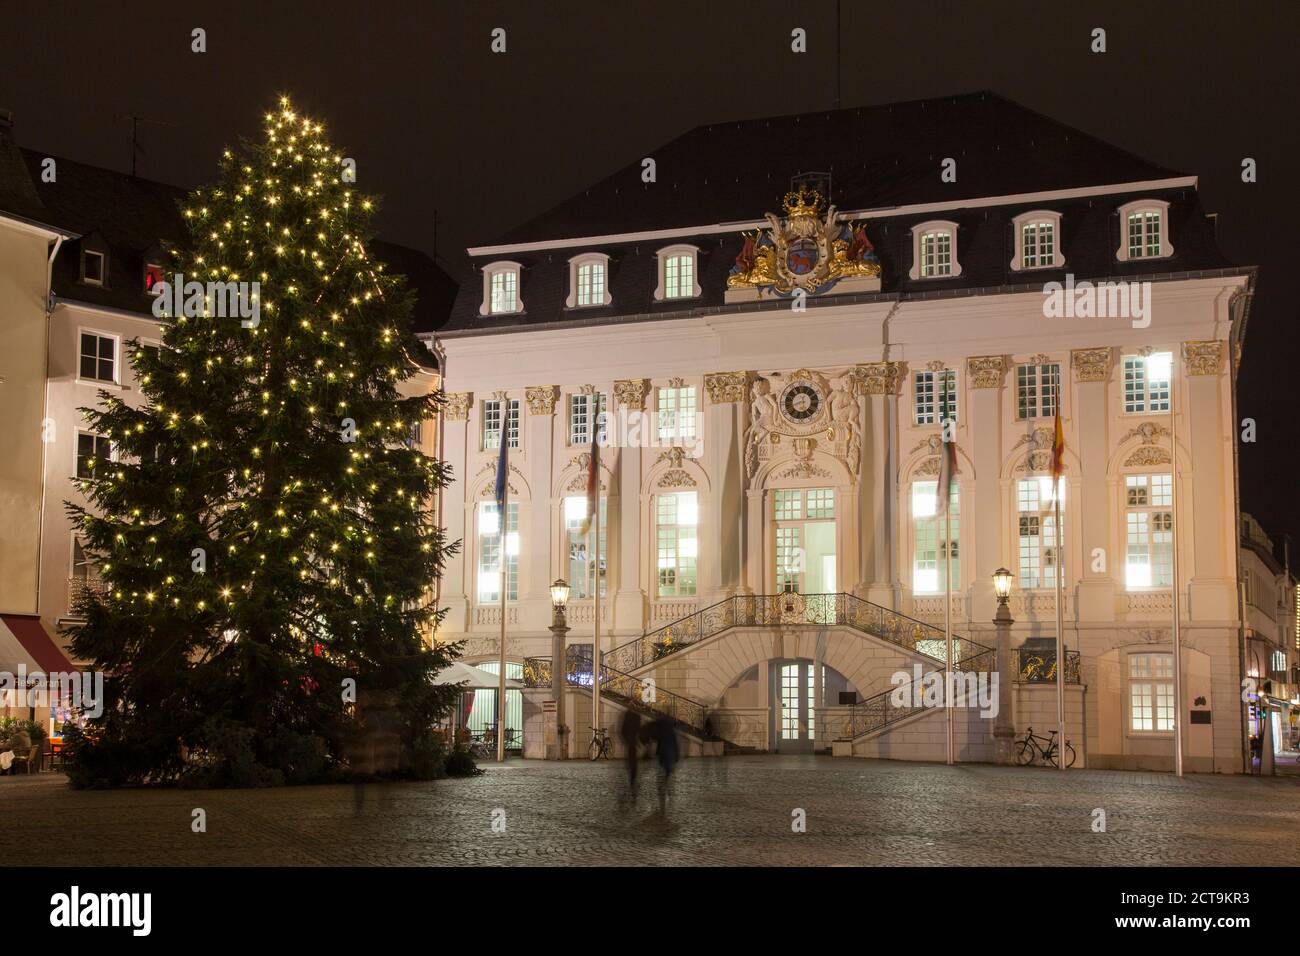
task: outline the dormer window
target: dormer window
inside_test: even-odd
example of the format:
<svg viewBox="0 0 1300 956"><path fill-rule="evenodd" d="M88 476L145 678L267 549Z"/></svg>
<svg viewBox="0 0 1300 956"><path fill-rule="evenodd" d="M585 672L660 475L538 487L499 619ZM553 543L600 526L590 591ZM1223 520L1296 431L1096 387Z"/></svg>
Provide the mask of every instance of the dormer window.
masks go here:
<svg viewBox="0 0 1300 956"><path fill-rule="evenodd" d="M1173 250L1168 233L1168 202L1156 200L1139 200L1119 207L1121 242L1116 254L1119 261L1167 257L1172 255Z"/></svg>
<svg viewBox="0 0 1300 956"><path fill-rule="evenodd" d="M658 251L658 281L654 296L657 301L691 298L698 297L701 293L701 287L698 281L698 248L690 245L675 245Z"/></svg>
<svg viewBox="0 0 1300 956"><path fill-rule="evenodd" d="M82 252L82 272L81 281L88 284L102 286L105 280L106 272L106 256L103 252L84 248Z"/></svg>
<svg viewBox="0 0 1300 956"><path fill-rule="evenodd" d="M158 295L160 292L159 284L164 281L164 270L162 265L154 263L147 263L145 267L144 283L145 287L145 292L150 295Z"/></svg>
<svg viewBox="0 0 1300 956"><path fill-rule="evenodd" d="M1013 220L1015 243L1015 255L1010 265L1013 271L1064 267L1065 259L1060 250L1060 213L1039 210L1021 214Z"/></svg>
<svg viewBox="0 0 1300 956"><path fill-rule="evenodd" d="M483 271L484 281L483 302L480 308L480 315L493 315L517 313L524 311L519 292L521 267L519 263L511 262L499 262L485 267Z"/></svg>
<svg viewBox="0 0 1300 956"><path fill-rule="evenodd" d="M948 278L961 275L961 267L957 257L957 223L945 221L933 221L921 224L913 228L913 265L909 274L911 279Z"/></svg>
<svg viewBox="0 0 1300 956"><path fill-rule="evenodd" d="M570 259L570 292L565 304L569 308L580 308L609 305L613 300L608 291L608 267L609 257L603 254L589 253Z"/></svg>

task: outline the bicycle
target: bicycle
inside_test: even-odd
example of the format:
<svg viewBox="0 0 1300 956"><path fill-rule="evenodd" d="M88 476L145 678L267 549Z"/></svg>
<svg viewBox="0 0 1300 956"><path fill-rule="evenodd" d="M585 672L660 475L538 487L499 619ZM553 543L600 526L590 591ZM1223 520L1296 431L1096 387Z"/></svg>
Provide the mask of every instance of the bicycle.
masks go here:
<svg viewBox="0 0 1300 956"><path fill-rule="evenodd" d="M1031 765L1035 759L1040 759L1044 765L1059 766L1058 757L1057 730L1051 730L1049 738L1035 735L1030 727L1025 737L1015 741L1019 746L1017 754L1017 763L1022 766ZM1076 754L1068 738L1065 742L1067 768L1074 765ZM1039 742L1047 744L1046 748Z"/></svg>
<svg viewBox="0 0 1300 956"><path fill-rule="evenodd" d="M589 758L594 761L601 758L609 759L612 754L612 742L606 733L604 728L595 728L593 732L593 736L589 746Z"/></svg>

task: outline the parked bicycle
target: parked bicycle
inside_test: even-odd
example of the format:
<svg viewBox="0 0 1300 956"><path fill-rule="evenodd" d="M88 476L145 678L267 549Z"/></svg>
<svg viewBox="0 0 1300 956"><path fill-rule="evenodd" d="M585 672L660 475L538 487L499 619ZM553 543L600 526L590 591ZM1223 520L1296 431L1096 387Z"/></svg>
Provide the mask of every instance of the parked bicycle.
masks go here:
<svg viewBox="0 0 1300 956"><path fill-rule="evenodd" d="M593 737L589 746L589 758L594 761L601 758L609 759L612 755L612 742L606 733L605 728L596 728L593 732Z"/></svg>
<svg viewBox="0 0 1300 956"><path fill-rule="evenodd" d="M1030 726L1025 737L1018 740L1017 761L1019 765L1026 766L1031 764L1037 759L1047 766L1059 766L1058 757L1059 750L1057 738L1058 730L1052 730L1049 737L1036 736ZM1067 768L1074 765L1076 754L1068 739L1065 742Z"/></svg>

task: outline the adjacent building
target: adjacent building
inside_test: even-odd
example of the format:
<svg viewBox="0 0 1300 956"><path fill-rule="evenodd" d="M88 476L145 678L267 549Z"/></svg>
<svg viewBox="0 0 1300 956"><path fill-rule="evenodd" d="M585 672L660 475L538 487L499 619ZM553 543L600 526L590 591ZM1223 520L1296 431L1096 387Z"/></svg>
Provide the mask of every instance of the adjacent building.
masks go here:
<svg viewBox="0 0 1300 956"><path fill-rule="evenodd" d="M8 121L0 126L0 317L7 345L0 353L0 420L5 438L0 477L0 671L72 669L61 630L70 620L77 590L101 587L95 561L82 547L65 512L65 502L85 503L76 480L88 474L91 460L115 456L110 439L90 431L79 409L95 405L101 389L120 394L127 403L144 401L131 362L133 342L146 349L160 347L159 321L153 316L154 285L164 277L163 243L185 235L180 206L184 190L17 146ZM407 275L418 292L415 328L426 331L444 322L455 290L453 281L423 252L377 241L373 250L394 271ZM422 370L403 386L415 394L438 390L441 378L433 355L421 349ZM437 451L436 422L423 423L415 439L431 455Z"/></svg>

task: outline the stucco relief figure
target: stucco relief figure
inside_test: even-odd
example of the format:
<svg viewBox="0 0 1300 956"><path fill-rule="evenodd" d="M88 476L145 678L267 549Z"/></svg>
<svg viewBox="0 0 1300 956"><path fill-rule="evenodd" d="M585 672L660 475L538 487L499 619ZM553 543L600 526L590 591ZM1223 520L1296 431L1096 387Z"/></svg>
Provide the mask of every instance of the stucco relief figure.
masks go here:
<svg viewBox="0 0 1300 956"><path fill-rule="evenodd" d="M858 420L858 403L854 390L855 386L852 371L834 380L830 400L831 420L842 430L847 432L847 462L851 470L856 474L859 466L861 445L860 427Z"/></svg>
<svg viewBox="0 0 1300 956"><path fill-rule="evenodd" d="M747 431L745 445L745 460L747 476L751 477L756 473L758 465L758 446L772 429L776 420L777 410L776 400L771 393L770 383L765 379L760 377L751 385L751 396L750 421Z"/></svg>

